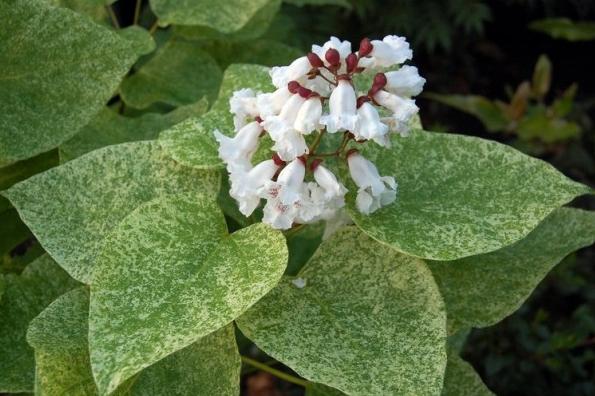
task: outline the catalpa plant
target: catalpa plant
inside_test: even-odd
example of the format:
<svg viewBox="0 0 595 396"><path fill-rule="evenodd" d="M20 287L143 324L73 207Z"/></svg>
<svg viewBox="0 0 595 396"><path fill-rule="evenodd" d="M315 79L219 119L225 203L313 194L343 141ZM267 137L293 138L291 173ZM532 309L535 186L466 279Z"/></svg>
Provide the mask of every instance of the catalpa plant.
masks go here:
<svg viewBox="0 0 595 396"><path fill-rule="evenodd" d="M239 204L240 213L249 217L258 206L261 198L266 199L263 221L278 229L288 229L294 224L309 224L323 219L331 222L335 229L346 217L341 211L347 189L322 162L329 157L344 157L349 165L349 172L358 189L356 204L360 213L369 214L395 200L397 185L392 176L380 176L375 165L360 154L356 148L346 151L350 141L364 143L370 140L384 147L390 147L390 132L408 134L411 120L419 111L411 97L420 93L425 82L414 66L403 66L395 71L376 73L368 90L358 96L352 80L356 74L372 73L379 68L395 67L412 58L412 51L404 37L388 36L381 40L362 39L358 52L352 52L351 43L333 37L322 46L312 45L312 52L293 61L289 66L273 67L270 72L275 91L271 93L256 93L249 88L234 92L230 100L231 111L234 115L235 136L230 138L215 130L215 136L220 145L219 156L227 165L231 185L230 194ZM251 161L261 137L266 132L272 140L275 153L272 158L253 166ZM326 134L342 134L342 140L332 152L321 152L320 147ZM305 183L306 168L311 171L314 181ZM381 118L376 106L381 106L388 114ZM305 139L313 133L315 137L309 146Z"/></svg>
<svg viewBox="0 0 595 396"><path fill-rule="evenodd" d="M34 393L40 395L238 395L241 378L259 369L304 388L306 395L481 395L490 393L472 367L458 355L470 330L495 324L518 309L548 272L567 255L595 240L595 213L563 206L593 189L571 180L546 163L501 144L471 136L423 131L413 97L421 92L424 80L409 62L413 55L404 37L362 40L355 52L350 43L335 38L304 53L273 40L259 40L280 2L246 1L238 13L238 2L221 0L215 9L208 1L182 2L152 0L148 2L158 19L151 30L159 39L157 49L150 33L139 26L114 31L100 20L37 0L16 0L0 3L0 18L6 25L0 38L0 166L2 253L0 272L0 393ZM32 246L21 259L7 253L14 247ZM274 67L241 63L249 60Z"/></svg>

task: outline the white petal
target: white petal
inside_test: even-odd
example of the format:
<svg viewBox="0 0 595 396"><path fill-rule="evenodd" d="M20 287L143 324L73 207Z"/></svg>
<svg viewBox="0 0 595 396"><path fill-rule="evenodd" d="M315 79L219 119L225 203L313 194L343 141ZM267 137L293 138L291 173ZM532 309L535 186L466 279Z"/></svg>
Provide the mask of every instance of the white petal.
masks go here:
<svg viewBox="0 0 595 396"><path fill-rule="evenodd" d="M281 111L286 102L290 99L292 95L288 89L286 85L280 88L279 88L272 93L259 94L256 98L256 105L261 117L264 119L268 116L274 115L278 115Z"/></svg>
<svg viewBox="0 0 595 396"><path fill-rule="evenodd" d="M338 85L331 94L329 101L329 106L330 114L321 117L321 124L326 125L329 133L334 133L343 130L351 131L355 129L357 124L356 94L353 87L350 82L344 80L340 80Z"/></svg>
<svg viewBox="0 0 595 396"><path fill-rule="evenodd" d="M377 103L393 112L393 117L397 119L398 121L407 122L417 113L419 109L415 104L414 100L401 97L383 90L380 90L375 94L374 99Z"/></svg>
<svg viewBox="0 0 595 396"><path fill-rule="evenodd" d="M426 80L418 74L418 70L415 66L404 65L398 70L385 73L387 79L387 83L384 89L397 95L408 97L414 96L421 93Z"/></svg>
<svg viewBox="0 0 595 396"><path fill-rule="evenodd" d="M303 155L308 154L308 147L304 137L302 134L292 129L290 129L281 134L274 137L275 143L272 148L279 156L283 161L291 161Z"/></svg>
<svg viewBox="0 0 595 396"><path fill-rule="evenodd" d="M376 109L372 104L366 102L357 110L358 120L357 127L353 130L356 140L360 140L367 139L365 140L376 139L382 137L388 133L388 126L381 122L379 115Z"/></svg>
<svg viewBox="0 0 595 396"><path fill-rule="evenodd" d="M306 100L301 106L296 117L294 124L294 129L303 134L309 134L313 131L319 128L320 118L322 114L322 104L319 97L313 97Z"/></svg>

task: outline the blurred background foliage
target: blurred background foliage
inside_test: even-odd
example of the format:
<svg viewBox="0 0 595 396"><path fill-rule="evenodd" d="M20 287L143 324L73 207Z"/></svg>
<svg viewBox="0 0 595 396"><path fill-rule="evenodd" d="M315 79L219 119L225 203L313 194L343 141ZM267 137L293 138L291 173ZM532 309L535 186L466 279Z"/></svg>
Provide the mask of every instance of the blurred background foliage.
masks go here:
<svg viewBox="0 0 595 396"><path fill-rule="evenodd" d="M274 0L264 7L238 32L225 35L207 27L158 27L146 1L118 0L106 8L104 0L47 0L86 14L97 22L114 27L128 27L137 19L152 35L156 44L147 39L147 31L121 31L137 42L142 57L109 104L113 113L105 113L85 129L91 136L98 125L116 131L111 143L125 141L127 131L145 122L151 134L189 114L205 111L201 98L214 98L223 69L232 63L284 64L308 50L311 44L325 42L331 34L356 43L363 37L377 38L389 34L407 35L414 50L414 63L428 82L418 104L424 129L475 135L503 142L548 161L570 177L595 187L595 89L593 75L595 64L595 2L591 0L513 0L493 1L471 0L284 0ZM497 395L595 395L595 248L591 247L566 258L545 280L518 312L492 328L472 331L462 354L478 371L486 383ZM0 199L0 219L15 225L0 236L1 272L17 272L43 251L6 201ZM62 147L2 169L0 190L67 159L67 148L83 152L110 142L85 141L85 148L75 139ZM265 395L299 394L288 384L280 384L265 375L245 378L246 394ZM578 200L574 205L594 210L595 202L589 197Z"/></svg>

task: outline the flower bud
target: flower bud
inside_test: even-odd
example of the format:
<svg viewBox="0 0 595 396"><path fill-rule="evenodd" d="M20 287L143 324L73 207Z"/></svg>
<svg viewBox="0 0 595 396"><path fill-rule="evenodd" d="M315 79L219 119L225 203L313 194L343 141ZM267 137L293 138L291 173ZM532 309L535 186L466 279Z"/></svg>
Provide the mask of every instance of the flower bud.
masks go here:
<svg viewBox="0 0 595 396"><path fill-rule="evenodd" d="M298 95L305 99L309 98L312 95L313 91L304 87L302 87L300 86L297 91Z"/></svg>
<svg viewBox="0 0 595 396"><path fill-rule="evenodd" d="M352 53L351 53L347 56L346 61L346 67L347 73L352 73L356 70L358 63L358 59L356 54Z"/></svg>
<svg viewBox="0 0 595 396"><path fill-rule="evenodd" d="M319 56L312 52L311 52L307 54L307 57L309 61L312 66L317 68L319 67L323 67L324 65L323 61L321 60Z"/></svg>
<svg viewBox="0 0 595 396"><path fill-rule="evenodd" d="M299 83L296 81L290 81L287 86L288 89L290 93L294 94L298 93L299 88L301 87Z"/></svg>
<svg viewBox="0 0 595 396"><path fill-rule="evenodd" d="M339 52L335 49L331 48L327 50L325 54L325 58L330 65L330 66L335 67L339 66L340 64L340 56Z"/></svg>
<svg viewBox="0 0 595 396"><path fill-rule="evenodd" d="M365 38L361 40L359 47L359 55L360 57L364 57L368 55L372 52L373 48L373 46L371 42L368 38Z"/></svg>

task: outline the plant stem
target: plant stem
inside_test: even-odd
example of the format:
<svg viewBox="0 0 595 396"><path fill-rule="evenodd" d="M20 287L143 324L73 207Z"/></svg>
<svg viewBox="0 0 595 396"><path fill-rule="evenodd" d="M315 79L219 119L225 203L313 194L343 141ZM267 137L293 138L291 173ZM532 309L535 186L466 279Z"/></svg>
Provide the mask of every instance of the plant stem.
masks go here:
<svg viewBox="0 0 595 396"><path fill-rule="evenodd" d="M307 387L309 385L308 381L304 380L283 372L268 366L267 365L243 355L241 357L242 362L269 373L275 376L280 379L303 387Z"/></svg>
<svg viewBox="0 0 595 396"><path fill-rule="evenodd" d="M139 19L141 6L142 0L136 0L136 2L134 14L133 25L137 25Z"/></svg>
<svg viewBox="0 0 595 396"><path fill-rule="evenodd" d="M116 15L111 5L107 5L106 7L111 19L113 24L116 29L120 29L120 25Z"/></svg>
<svg viewBox="0 0 595 396"><path fill-rule="evenodd" d="M318 147L321 141L323 135L325 131L323 130L319 132L320 133L316 136L315 140L309 148L309 153L314 156L315 154L316 156L315 151Z"/></svg>
<svg viewBox="0 0 595 396"><path fill-rule="evenodd" d="M154 34L158 27L158 23L159 21L157 18L152 25L149 30L149 32L152 36Z"/></svg>
<svg viewBox="0 0 595 396"><path fill-rule="evenodd" d="M288 230L285 234L286 237L289 237L295 234L300 231L304 226L305 228L305 224L300 224Z"/></svg>

